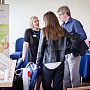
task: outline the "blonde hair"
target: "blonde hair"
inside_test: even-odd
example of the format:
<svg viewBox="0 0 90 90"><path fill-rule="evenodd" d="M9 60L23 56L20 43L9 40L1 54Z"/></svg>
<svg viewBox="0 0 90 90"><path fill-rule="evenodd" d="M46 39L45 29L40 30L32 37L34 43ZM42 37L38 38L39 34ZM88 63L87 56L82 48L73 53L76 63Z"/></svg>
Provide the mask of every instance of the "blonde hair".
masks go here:
<svg viewBox="0 0 90 90"><path fill-rule="evenodd" d="M35 18L39 18L37 16L34 16L30 17L30 28L33 28L33 22Z"/></svg>

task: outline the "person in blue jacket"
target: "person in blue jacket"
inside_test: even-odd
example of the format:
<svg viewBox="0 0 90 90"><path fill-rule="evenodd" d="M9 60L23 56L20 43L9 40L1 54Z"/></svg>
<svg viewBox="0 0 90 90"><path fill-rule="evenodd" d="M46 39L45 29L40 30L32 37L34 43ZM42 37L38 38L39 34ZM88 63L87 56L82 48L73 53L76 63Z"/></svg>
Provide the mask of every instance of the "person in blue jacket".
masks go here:
<svg viewBox="0 0 90 90"><path fill-rule="evenodd" d="M69 52L65 57L65 65L64 74L64 78L63 82L64 80L64 84L65 90L66 90L67 87L75 87L80 86L80 78L79 69L80 61L81 57L78 51L78 50L77 51ZM71 33L75 33L79 34L80 38L80 41L86 40L87 38L87 36L80 21L77 20L71 17L71 13L69 7L67 6L62 6L58 8L57 12L59 16L59 20L60 19L62 23L61 26L67 30L67 31ZM79 49L80 48L76 48L78 49Z"/></svg>

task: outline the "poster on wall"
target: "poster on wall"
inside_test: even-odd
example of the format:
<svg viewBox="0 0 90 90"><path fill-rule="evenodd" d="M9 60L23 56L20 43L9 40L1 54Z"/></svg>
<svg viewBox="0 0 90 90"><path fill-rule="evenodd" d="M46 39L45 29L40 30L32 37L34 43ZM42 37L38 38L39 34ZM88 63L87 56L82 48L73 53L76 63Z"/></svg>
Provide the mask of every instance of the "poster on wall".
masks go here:
<svg viewBox="0 0 90 90"><path fill-rule="evenodd" d="M9 57L9 5L7 4L0 4L0 53L2 53Z"/></svg>

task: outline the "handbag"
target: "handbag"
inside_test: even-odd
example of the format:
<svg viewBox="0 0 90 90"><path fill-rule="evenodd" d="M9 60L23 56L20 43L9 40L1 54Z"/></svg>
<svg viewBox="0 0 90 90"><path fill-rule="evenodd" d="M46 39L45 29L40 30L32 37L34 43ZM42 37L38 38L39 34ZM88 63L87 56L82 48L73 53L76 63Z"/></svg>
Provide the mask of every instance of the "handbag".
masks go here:
<svg viewBox="0 0 90 90"><path fill-rule="evenodd" d="M15 90L23 90L23 82L22 75L22 71L17 69L15 72L14 76L13 85L14 89L15 87Z"/></svg>
<svg viewBox="0 0 90 90"><path fill-rule="evenodd" d="M20 68L15 71L14 83L14 87L15 85L18 89L15 90L29 90L29 87L31 79L33 72L33 71L37 69L38 71L37 65L32 62L29 62L26 66L25 68ZM20 64L19 65L22 65L20 63L22 62L20 61L22 60L18 61L21 62L19 63L16 65Z"/></svg>

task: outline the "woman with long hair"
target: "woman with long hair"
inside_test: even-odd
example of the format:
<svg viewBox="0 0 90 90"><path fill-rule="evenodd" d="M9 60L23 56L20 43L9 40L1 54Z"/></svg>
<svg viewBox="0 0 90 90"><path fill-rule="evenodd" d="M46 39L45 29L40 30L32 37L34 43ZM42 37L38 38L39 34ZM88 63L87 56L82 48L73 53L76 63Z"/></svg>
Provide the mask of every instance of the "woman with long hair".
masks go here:
<svg viewBox="0 0 90 90"><path fill-rule="evenodd" d="M42 78L43 82L43 90L63 90L63 84L64 68L65 53L67 46L67 42L68 42L67 38L71 38L74 39L72 35L65 30L65 29L61 27L58 20L56 16L53 12L49 11L48 12L44 14L43 19L45 23L45 27L40 31L42 31L41 36L39 43L38 51L37 56L36 63L39 68L39 66L43 61L43 80Z"/></svg>

